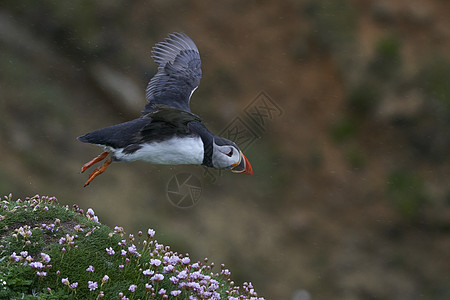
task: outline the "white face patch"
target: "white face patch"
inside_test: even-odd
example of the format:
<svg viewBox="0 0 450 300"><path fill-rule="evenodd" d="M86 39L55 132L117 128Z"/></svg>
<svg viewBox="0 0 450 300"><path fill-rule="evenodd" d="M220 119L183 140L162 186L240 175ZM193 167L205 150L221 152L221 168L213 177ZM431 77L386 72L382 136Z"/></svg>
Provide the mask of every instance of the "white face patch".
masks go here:
<svg viewBox="0 0 450 300"><path fill-rule="evenodd" d="M203 161L203 154L204 152L203 143L200 137L182 137L184 138L174 137L169 140L142 145L142 147L135 152L130 154L124 153L121 151L124 149L116 149L114 152L114 156L121 161L132 161L141 160L157 164L167 164L171 165L186 164L201 164Z"/></svg>
<svg viewBox="0 0 450 300"><path fill-rule="evenodd" d="M235 147L231 145L228 145L220 146L216 144L213 144L213 150L212 163L215 168L222 168L231 169L235 164L239 162L240 158L240 154L239 150Z"/></svg>

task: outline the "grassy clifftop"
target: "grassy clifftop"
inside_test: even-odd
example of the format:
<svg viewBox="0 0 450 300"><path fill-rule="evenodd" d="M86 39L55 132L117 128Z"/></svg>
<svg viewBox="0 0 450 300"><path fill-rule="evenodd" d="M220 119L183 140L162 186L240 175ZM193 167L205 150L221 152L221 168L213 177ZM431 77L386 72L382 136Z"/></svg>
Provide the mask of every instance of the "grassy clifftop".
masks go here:
<svg viewBox="0 0 450 300"><path fill-rule="evenodd" d="M115 226L114 230L100 223L93 210L89 209L85 212L75 204L72 208L60 205L54 197L40 196L13 201L11 195L2 198L0 216L0 298L21 299L202 299L259 299L250 282L241 287L235 286L230 277L230 271L222 265L215 272L214 263L208 263L207 259L195 262L191 260L188 254L180 254L154 240L155 230L149 229L144 233L140 231L135 235L125 233L122 227Z"/></svg>

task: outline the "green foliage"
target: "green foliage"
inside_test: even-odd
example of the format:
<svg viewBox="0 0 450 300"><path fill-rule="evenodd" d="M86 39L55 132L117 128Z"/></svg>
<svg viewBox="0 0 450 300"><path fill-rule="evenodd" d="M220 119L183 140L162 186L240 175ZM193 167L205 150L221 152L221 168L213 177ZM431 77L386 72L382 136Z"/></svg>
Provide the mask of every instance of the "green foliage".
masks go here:
<svg viewBox="0 0 450 300"><path fill-rule="evenodd" d="M369 69L370 73L375 75L376 77L384 82L392 77L400 66L401 59L400 50L400 41L397 37L393 36L386 36L381 38L376 45L375 54L374 58L370 64Z"/></svg>
<svg viewBox="0 0 450 300"><path fill-rule="evenodd" d="M421 208L422 208L427 200L423 181L417 176L401 170L396 170L389 175L387 189L387 194L394 208L403 216L411 220L415 219L419 216Z"/></svg>
<svg viewBox="0 0 450 300"><path fill-rule="evenodd" d="M350 146L348 150L347 148L346 154L346 158L349 165L354 169L362 169L366 164L366 158L363 153L358 147L354 146Z"/></svg>
<svg viewBox="0 0 450 300"><path fill-rule="evenodd" d="M339 142L339 143L350 140L350 139L354 138L357 132L358 128L358 123L355 119L351 118L345 118L335 123L331 128L330 133L331 137L335 142Z"/></svg>
<svg viewBox="0 0 450 300"><path fill-rule="evenodd" d="M352 112L356 114L361 117L366 115L373 111L374 107L375 108L380 97L380 91L378 85L373 84L367 81L368 82L363 82L350 91L347 101L348 105Z"/></svg>
<svg viewBox="0 0 450 300"><path fill-rule="evenodd" d="M421 73L419 80L419 86L422 86L426 93L430 96L442 102L450 113L450 63L446 59L437 58L424 67Z"/></svg>
<svg viewBox="0 0 450 300"><path fill-rule="evenodd" d="M314 31L317 36L319 43L327 49L332 50L342 49L344 45L346 46L354 40L355 36L355 31L357 20L357 15L353 6L346 1L340 0L323 0L319 1L309 1L306 7L306 14L313 17L313 21Z"/></svg>
<svg viewBox="0 0 450 300"><path fill-rule="evenodd" d="M54 197L41 197L37 196L23 200L12 201L11 195L1 203L2 207L0 218L0 299L98 299L104 297L108 299L116 298L123 299L183 299L191 296L202 298L227 297L227 295L244 299L257 296L252 286L247 284L240 290L231 283L228 270L223 267L219 273L212 273L213 264L208 264L201 262L191 263L190 258L177 253L153 239L154 231L149 229L145 236L140 231L136 237L131 234L127 236L121 227L115 227L114 231L100 223L91 208L86 213L75 205L73 209L59 205Z"/></svg>

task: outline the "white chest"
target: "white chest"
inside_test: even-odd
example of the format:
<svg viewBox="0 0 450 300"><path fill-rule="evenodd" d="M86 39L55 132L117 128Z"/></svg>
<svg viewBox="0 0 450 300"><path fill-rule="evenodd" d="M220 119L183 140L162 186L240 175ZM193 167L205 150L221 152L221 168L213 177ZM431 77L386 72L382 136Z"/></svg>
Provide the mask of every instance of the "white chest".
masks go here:
<svg viewBox="0 0 450 300"><path fill-rule="evenodd" d="M168 164L172 165L183 164L201 164L203 161L203 156L204 152L203 143L200 137L182 137L184 138L175 137L169 140L147 144L144 145L134 153L129 154L121 152L124 149L117 149L113 150L115 156L118 160L125 161L132 161L141 160L157 164Z"/></svg>

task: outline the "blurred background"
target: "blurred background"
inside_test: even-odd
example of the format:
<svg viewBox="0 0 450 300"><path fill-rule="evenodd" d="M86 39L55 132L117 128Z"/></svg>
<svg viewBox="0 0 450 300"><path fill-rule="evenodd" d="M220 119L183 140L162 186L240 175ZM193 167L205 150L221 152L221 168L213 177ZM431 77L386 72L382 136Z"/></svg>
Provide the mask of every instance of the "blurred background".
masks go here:
<svg viewBox="0 0 450 300"><path fill-rule="evenodd" d="M450 147L450 2L442 0L355 1L345 0L251 1L87 1L40 1L4 0L0 7L0 193L21 197L37 194L56 196L61 203L93 208L103 223L111 226L120 225L129 233L154 227L158 239L180 252L189 252L194 259L208 258L217 264L224 263L231 271L235 282L251 281L260 295L269 299L450 299L450 162L448 154ZM115 163L88 187L82 188L89 174L80 174L80 166L101 152L100 148L78 142L76 137L92 130L136 118L145 104L144 90L157 68L150 57L151 47L174 31L186 33L197 43L202 59L203 79L191 102L191 108L214 133L222 132L258 100L261 92L280 110L265 121L255 134L256 139L244 150L254 169L253 177L224 172L210 177L201 166L157 166L142 162ZM183 209L172 205L167 196L170 179L182 172L194 175L202 193L193 207Z"/></svg>

